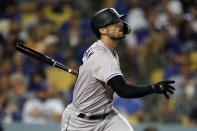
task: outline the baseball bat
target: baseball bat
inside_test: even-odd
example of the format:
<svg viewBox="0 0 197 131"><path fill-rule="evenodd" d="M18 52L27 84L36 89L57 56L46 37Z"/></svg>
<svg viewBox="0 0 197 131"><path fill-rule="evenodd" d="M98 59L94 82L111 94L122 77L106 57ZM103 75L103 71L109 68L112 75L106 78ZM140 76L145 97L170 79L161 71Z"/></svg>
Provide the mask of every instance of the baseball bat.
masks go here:
<svg viewBox="0 0 197 131"><path fill-rule="evenodd" d="M34 50L20 43L16 43L15 47L17 51L18 51L26 55L34 58L45 63L53 66L54 67L61 69L70 73L76 76L78 76L78 72L77 72L70 68L60 63L48 56Z"/></svg>

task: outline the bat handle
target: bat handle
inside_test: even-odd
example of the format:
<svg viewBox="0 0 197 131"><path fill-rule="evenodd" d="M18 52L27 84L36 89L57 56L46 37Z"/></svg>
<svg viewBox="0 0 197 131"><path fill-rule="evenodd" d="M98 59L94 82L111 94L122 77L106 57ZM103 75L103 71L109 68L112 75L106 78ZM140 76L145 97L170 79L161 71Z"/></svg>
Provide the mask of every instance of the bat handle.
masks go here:
<svg viewBox="0 0 197 131"><path fill-rule="evenodd" d="M70 68L69 68L58 62L53 59L52 58L53 64L53 66L59 68L68 72L76 76L78 76L78 72L75 71Z"/></svg>

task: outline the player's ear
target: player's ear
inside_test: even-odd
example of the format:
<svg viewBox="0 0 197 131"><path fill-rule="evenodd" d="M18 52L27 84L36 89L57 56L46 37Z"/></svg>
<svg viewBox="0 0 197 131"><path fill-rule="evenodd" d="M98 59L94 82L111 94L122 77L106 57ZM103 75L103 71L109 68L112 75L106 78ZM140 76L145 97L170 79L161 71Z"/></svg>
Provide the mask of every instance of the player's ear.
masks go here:
<svg viewBox="0 0 197 131"><path fill-rule="evenodd" d="M99 28L99 31L101 35L106 35L107 33L107 29L105 28Z"/></svg>

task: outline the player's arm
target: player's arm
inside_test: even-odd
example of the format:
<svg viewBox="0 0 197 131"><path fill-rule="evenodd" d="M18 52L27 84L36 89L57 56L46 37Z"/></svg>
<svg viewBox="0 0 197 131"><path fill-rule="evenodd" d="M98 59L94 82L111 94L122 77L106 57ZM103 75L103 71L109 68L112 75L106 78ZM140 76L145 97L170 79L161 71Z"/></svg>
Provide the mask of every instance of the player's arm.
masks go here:
<svg viewBox="0 0 197 131"><path fill-rule="evenodd" d="M139 86L128 84L126 82L122 75L118 75L116 76L112 78L107 81L107 84L113 88L113 89L120 97L125 98L137 98L142 97L148 95L152 93L164 94L166 98L170 98L169 97L167 93L168 92L170 92L172 94L175 92L172 92L176 89L169 84L171 84L175 82L173 81L162 81L155 84L144 86Z"/></svg>

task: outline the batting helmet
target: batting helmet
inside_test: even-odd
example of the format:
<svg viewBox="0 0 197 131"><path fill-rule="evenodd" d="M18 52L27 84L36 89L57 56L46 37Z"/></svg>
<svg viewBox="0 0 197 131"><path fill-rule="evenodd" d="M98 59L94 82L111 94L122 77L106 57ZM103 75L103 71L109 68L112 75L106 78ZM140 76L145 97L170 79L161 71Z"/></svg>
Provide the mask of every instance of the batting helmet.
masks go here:
<svg viewBox="0 0 197 131"><path fill-rule="evenodd" d="M91 20L91 27L93 31L96 36L96 37L100 39L101 35L100 36L99 28L105 27L121 21L123 22L123 32L124 34L128 34L131 30L131 28L126 22L122 21L126 16L127 15L122 15L118 14L118 12L113 8L105 8L101 10L96 13L95 14Z"/></svg>

